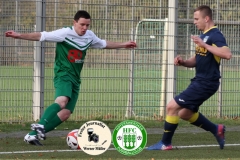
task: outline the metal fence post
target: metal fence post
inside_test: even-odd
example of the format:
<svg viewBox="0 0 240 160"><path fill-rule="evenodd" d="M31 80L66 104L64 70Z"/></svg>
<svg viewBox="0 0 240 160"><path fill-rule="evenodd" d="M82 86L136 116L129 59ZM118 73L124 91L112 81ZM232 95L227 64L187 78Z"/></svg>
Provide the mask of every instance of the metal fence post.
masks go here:
<svg viewBox="0 0 240 160"><path fill-rule="evenodd" d="M41 83L40 94L41 92L40 97L40 116L42 116L44 112L44 87L45 71L45 42L41 42L41 49L40 47L41 51L40 53L41 55L41 81L40 81ZM42 11L41 15L42 13L41 21L42 19L41 24L41 31L44 31L46 28L46 18L45 20L46 14L46 0L43 0L42 3Z"/></svg>
<svg viewBox="0 0 240 160"><path fill-rule="evenodd" d="M44 49L45 43L41 42L35 42L34 45L35 46L34 53L34 67L33 69L34 73L33 84L33 120L35 121L39 120L44 111L44 60L45 62ZM36 15L37 13L36 20L36 26L35 31L38 32L43 31L45 27L45 20L44 18L46 13L45 11L46 9L45 0L41 0L43 1L36 1L37 10Z"/></svg>
<svg viewBox="0 0 240 160"><path fill-rule="evenodd" d="M167 79L168 77L167 84L167 103L174 97L176 89L176 73L174 63L174 58L176 54L177 46L176 40L177 30L177 14L178 0L174 0L176 1L169 1L168 4L169 4L168 15L169 19L168 20L169 25L167 26L169 27L168 32L168 54L168 70L167 72L168 74Z"/></svg>
<svg viewBox="0 0 240 160"><path fill-rule="evenodd" d="M218 118L221 118L222 116L222 82L223 82L221 78L220 80L220 84L218 92L218 113L217 114ZM216 15L216 19L218 22L219 18L219 0L217 0L217 9L216 13L217 11ZM222 76L223 73L223 67L220 63L220 72Z"/></svg>

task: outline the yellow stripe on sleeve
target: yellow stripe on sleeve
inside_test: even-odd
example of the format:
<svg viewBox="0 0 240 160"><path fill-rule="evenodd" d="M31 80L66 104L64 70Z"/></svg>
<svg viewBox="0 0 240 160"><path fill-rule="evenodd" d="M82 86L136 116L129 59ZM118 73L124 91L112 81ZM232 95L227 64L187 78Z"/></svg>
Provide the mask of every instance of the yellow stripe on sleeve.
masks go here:
<svg viewBox="0 0 240 160"><path fill-rule="evenodd" d="M214 59L215 59L217 63L220 63L221 59L219 56L214 55ZM218 47L214 44L211 45L216 47Z"/></svg>

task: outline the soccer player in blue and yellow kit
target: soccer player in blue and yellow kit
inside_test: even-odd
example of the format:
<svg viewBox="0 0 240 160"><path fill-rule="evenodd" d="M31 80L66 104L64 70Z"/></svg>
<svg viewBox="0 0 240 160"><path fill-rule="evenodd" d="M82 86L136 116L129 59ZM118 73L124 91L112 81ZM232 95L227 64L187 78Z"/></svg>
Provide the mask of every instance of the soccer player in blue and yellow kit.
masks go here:
<svg viewBox="0 0 240 160"><path fill-rule="evenodd" d="M164 132L161 141L149 147L148 146L148 150L171 150L172 146L171 141L178 124L180 118L189 122L194 125L212 133L215 137L218 143L219 143L220 149L224 149L225 139L225 126L221 124L215 124L211 122L198 111L200 105L214 94L218 89L220 84L219 80L221 76L220 75L219 67L221 59L225 59L229 60L232 56L231 52L227 46L226 41L223 35L215 25L212 19L212 12L211 8L203 4L194 10L194 23L196 26L203 33L199 36L193 36L191 37L193 41L196 45L196 52L195 56L186 60L183 60L182 57L178 56L174 59L174 65L180 65L186 67L196 67L196 74L187 88L168 103L166 109L167 114L164 125Z"/></svg>
<svg viewBox="0 0 240 160"><path fill-rule="evenodd" d="M64 121L68 119L74 110L78 98L80 87L81 81L80 74L82 70L85 58L87 51L90 47L93 48L109 49L122 48L132 48L136 47L136 43L134 41L120 42L114 42L101 39L96 36L95 33L88 29L91 22L91 18L88 12L80 10L75 14L73 21L73 26L63 28L49 32L43 31L44 32L24 33L17 33L13 31L7 31L5 34L6 37L10 37L20 39L36 41L43 41L56 42L56 53L54 67L54 78L55 96L55 100L45 111L38 124L32 124L31 128L33 131L29 133L24 137L24 141L30 144L34 145L43 146L38 140L45 140L46 138L45 133L49 132L59 125Z"/></svg>

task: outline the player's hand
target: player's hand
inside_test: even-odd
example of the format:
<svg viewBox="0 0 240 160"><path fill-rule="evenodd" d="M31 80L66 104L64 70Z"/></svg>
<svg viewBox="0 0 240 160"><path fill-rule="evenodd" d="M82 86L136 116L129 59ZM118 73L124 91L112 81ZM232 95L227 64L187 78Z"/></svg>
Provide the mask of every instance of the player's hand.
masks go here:
<svg viewBox="0 0 240 160"><path fill-rule="evenodd" d="M8 31L6 31L5 34L6 37L19 38L20 36L20 34L12 30Z"/></svg>
<svg viewBox="0 0 240 160"><path fill-rule="evenodd" d="M199 36L191 36L191 38L195 44L196 44L200 47L206 48L205 47L206 43L204 42L203 41Z"/></svg>
<svg viewBox="0 0 240 160"><path fill-rule="evenodd" d="M181 66L179 65L183 65L184 61L182 57L180 56L178 56L174 58L174 65Z"/></svg>
<svg viewBox="0 0 240 160"><path fill-rule="evenodd" d="M136 42L132 41L127 41L129 42L125 42L124 46L126 46L123 48L133 48L137 47Z"/></svg>

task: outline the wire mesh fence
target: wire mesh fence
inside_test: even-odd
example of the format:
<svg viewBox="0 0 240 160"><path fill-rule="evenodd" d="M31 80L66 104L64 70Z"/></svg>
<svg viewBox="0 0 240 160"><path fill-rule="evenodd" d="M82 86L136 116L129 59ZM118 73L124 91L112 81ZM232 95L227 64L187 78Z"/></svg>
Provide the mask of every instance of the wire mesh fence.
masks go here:
<svg viewBox="0 0 240 160"><path fill-rule="evenodd" d="M238 105L239 83L239 66L240 62L239 55L239 22L240 17L238 9L240 2L235 0L215 0L209 1L201 0L178 0L177 15L177 21L168 21L168 0L162 0L58 0L37 1L29 0L0 0L0 113L0 122L22 122L33 120L33 92L40 92L33 89L34 77L34 42L7 38L3 35L6 30L14 30L18 32L32 32L37 31L36 22L39 17L37 13L39 3L44 3L42 11L45 11L45 16L41 17L44 21L46 31L49 31L72 25L74 13L80 9L88 11L91 15L92 20L90 28L100 38L113 41L122 41L135 40L139 46L133 50L118 49L108 50L89 49L81 76L82 81L80 95L74 112L70 119L74 121L91 119L120 120L126 119L126 114L130 108L132 116L140 120L157 120L162 118L166 102L165 95L167 91L166 84L168 80L167 72L174 72L167 69L167 65L174 65L165 61L164 54L168 54L167 45L169 36L167 24L174 23L177 27L177 32L175 36L177 43L175 52L187 58L194 55L194 45L189 37L200 33L193 24L193 9L202 4L208 5L213 9L215 22L223 33L233 54L233 58L229 61L222 60L221 65L222 76L221 85L218 92L200 107L201 112L208 116L218 116L237 117L240 113ZM45 67L44 76L44 88L43 92L44 100L44 108L54 102L53 71L53 64L55 56L55 43L46 42L44 46L45 55L43 63ZM193 69L178 67L176 71L176 94L180 93L189 83L195 72Z"/></svg>

